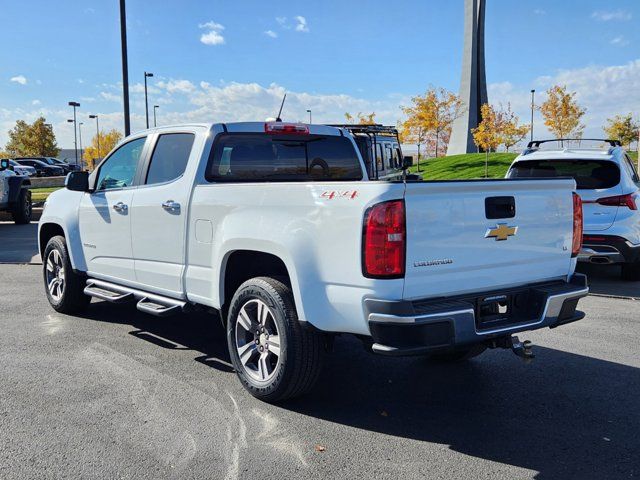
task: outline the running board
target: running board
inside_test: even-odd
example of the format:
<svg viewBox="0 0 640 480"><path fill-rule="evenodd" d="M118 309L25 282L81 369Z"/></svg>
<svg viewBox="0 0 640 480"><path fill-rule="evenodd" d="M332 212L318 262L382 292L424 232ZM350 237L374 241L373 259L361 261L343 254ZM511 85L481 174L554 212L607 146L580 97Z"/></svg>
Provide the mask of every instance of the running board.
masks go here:
<svg viewBox="0 0 640 480"><path fill-rule="evenodd" d="M92 279L87 279L87 285L84 290L85 294L96 298L114 303L124 303L138 300L137 307L139 311L157 316L167 316L184 311L189 307L188 303L184 301L146 292L128 287L100 280Z"/></svg>

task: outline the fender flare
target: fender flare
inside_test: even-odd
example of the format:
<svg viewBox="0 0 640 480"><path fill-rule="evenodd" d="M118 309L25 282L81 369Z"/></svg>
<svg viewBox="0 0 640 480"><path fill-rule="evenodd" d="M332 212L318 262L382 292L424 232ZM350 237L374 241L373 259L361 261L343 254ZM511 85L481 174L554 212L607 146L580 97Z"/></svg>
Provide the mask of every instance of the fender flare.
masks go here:
<svg viewBox="0 0 640 480"><path fill-rule="evenodd" d="M28 189L31 185L30 179L20 176L13 176L7 178L9 190L8 201L9 204L12 204L18 201L19 194L23 188Z"/></svg>

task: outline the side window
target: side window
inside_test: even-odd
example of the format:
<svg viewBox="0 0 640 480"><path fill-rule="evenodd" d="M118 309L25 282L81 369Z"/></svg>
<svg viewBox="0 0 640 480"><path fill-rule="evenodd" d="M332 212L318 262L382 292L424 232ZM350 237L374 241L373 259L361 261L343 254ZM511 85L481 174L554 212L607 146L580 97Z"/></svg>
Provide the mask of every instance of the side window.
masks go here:
<svg viewBox="0 0 640 480"><path fill-rule="evenodd" d="M629 157L625 155L625 161L626 167L629 172L630 175L635 183L640 183L640 179L633 163Z"/></svg>
<svg viewBox="0 0 640 480"><path fill-rule="evenodd" d="M383 171L385 170L383 160L382 146L379 142L376 145L376 162L378 171Z"/></svg>
<svg viewBox="0 0 640 480"><path fill-rule="evenodd" d="M145 183L149 184L169 182L179 177L184 173L194 141L195 136L190 133L176 133L174 134L166 134L160 135L156 143L151 159Z"/></svg>
<svg viewBox="0 0 640 480"><path fill-rule="evenodd" d="M387 143L385 143L385 156L386 164L388 169L392 169L394 168L393 161L392 149L391 144Z"/></svg>
<svg viewBox="0 0 640 480"><path fill-rule="evenodd" d="M146 136L131 141L123 145L110 156L100 168L96 183L96 190L107 190L127 187L132 185L134 180L138 164L146 140Z"/></svg>

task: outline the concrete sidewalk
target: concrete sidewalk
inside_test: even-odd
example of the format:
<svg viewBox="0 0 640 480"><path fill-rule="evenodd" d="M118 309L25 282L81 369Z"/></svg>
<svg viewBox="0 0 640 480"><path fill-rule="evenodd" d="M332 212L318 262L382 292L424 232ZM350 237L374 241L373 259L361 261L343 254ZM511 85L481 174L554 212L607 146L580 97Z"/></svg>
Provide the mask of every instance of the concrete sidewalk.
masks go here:
<svg viewBox="0 0 640 480"><path fill-rule="evenodd" d="M16 225L12 222L6 221L0 221L0 263L39 264L41 264L37 243L37 223L35 222L25 225Z"/></svg>

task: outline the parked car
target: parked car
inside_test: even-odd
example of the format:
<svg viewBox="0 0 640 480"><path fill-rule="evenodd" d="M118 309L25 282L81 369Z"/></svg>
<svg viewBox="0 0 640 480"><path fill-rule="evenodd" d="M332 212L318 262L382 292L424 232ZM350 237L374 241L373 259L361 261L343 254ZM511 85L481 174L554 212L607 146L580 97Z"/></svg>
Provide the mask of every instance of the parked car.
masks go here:
<svg viewBox="0 0 640 480"><path fill-rule="evenodd" d="M35 158L14 158L19 164L33 167L36 171L38 176L50 177L55 176L63 176L65 173L64 169L60 166L50 165L42 160Z"/></svg>
<svg viewBox="0 0 640 480"><path fill-rule="evenodd" d="M26 176L33 177L31 176L36 176L37 173L34 167L20 164L14 160L8 158L10 166L16 174Z"/></svg>
<svg viewBox="0 0 640 480"><path fill-rule="evenodd" d="M327 348L337 334L355 334L374 353L385 355L423 355L451 361L473 357L488 348L508 348L524 358L531 358L530 346L512 335L516 332L563 325L585 317L575 306L588 292L585 275L573 274L582 239L581 203L573 179L457 181L371 181L352 135L345 128L276 122L166 126L126 137L93 172L71 172L65 188L50 194L39 224L38 239L43 262L44 289L51 306L58 312L75 313L87 307L91 297L115 303L135 302L139 310L159 317L195 309L218 310L226 329L229 354L241 382L251 394L268 402L306 393L317 380Z"/></svg>
<svg viewBox="0 0 640 480"><path fill-rule="evenodd" d="M71 164L59 159L51 157L45 157L48 164L54 166L59 166L63 168L66 174L72 171L77 171L81 170L80 165L75 164Z"/></svg>
<svg viewBox="0 0 640 480"><path fill-rule="evenodd" d="M31 221L32 213L31 193L30 189L31 183L28 177L16 174L10 167L9 159L0 159L0 212L7 212L11 213L13 219L16 224L26 224Z"/></svg>
<svg viewBox="0 0 640 480"><path fill-rule="evenodd" d="M570 177L575 179L578 193L582 199L584 207L584 244L578 260L591 263L607 265L621 264L623 279L636 281L640 279L640 179L634 164L618 141L610 140L594 140L606 146L593 149L580 147L576 148L540 149L541 145L554 141L531 141L526 151L516 158L507 174L507 178L558 177ZM574 141L570 139L562 143Z"/></svg>

